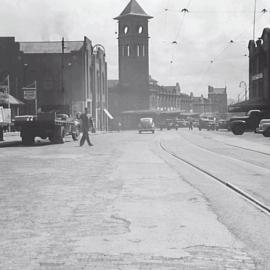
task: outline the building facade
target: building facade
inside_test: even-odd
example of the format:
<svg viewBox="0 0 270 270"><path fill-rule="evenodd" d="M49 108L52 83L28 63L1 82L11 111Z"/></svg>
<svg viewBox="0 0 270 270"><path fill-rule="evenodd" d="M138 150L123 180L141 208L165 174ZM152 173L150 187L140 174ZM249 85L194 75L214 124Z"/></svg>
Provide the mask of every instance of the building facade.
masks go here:
<svg viewBox="0 0 270 270"><path fill-rule="evenodd" d="M181 93L179 83L175 86L159 86L156 81L149 76L149 34L148 21L154 17L149 16L135 0L131 0L119 16L115 18L118 22L118 48L119 70L119 78L118 82L114 80L110 81L109 94L109 109L120 122L123 114L128 111L128 115L135 114L142 115L142 111L146 115L152 111L170 111L174 110L187 109L188 105L188 96ZM130 124L129 127L137 127L136 120L134 124ZM129 121L125 119L125 124ZM137 118L132 116L133 120Z"/></svg>
<svg viewBox="0 0 270 270"><path fill-rule="evenodd" d="M249 83L250 87L249 92L249 100L259 100L266 101L270 102L270 28L264 28L261 38L256 41L256 44L253 40L249 42Z"/></svg>
<svg viewBox="0 0 270 270"><path fill-rule="evenodd" d="M1 62L0 71L4 68L11 76L11 93L25 103L24 113L35 114L37 109L44 111L55 110L74 115L83 111L86 106L91 113L96 125L97 129L107 129L107 123L106 115L104 111L108 106L107 93L107 65L105 59L105 50L100 46L95 49L90 39L86 37L81 41L34 42L16 42L14 38L2 37L0 41L0 53L8 55L5 62ZM36 97L34 100L28 97L32 90L36 89ZM1 44L9 43L9 46L1 46ZM15 62L14 66L10 66L9 62ZM10 46L13 51L8 51Z"/></svg>
<svg viewBox="0 0 270 270"><path fill-rule="evenodd" d="M228 112L227 95L227 91L226 87L222 88L215 88L211 86L208 86L208 99L210 106L211 113L220 114L225 114Z"/></svg>
<svg viewBox="0 0 270 270"><path fill-rule="evenodd" d="M229 108L229 112L246 112L253 109L270 110L270 28L264 28L262 35L257 41L250 40L248 45L249 53L249 100L231 105Z"/></svg>
<svg viewBox="0 0 270 270"><path fill-rule="evenodd" d="M111 109L114 115L119 116L123 111L130 110L145 110L149 109L149 48L148 41L149 37L148 32L148 20L153 18L145 13L145 12L135 0L131 0L121 14L114 19L118 21L118 61L119 81L117 86L112 91L112 98Z"/></svg>

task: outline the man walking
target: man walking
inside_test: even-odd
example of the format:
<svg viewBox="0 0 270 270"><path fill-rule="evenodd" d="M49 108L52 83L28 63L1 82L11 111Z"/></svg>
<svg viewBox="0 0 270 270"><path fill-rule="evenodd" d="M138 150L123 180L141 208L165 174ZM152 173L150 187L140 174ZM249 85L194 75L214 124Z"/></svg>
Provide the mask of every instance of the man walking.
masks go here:
<svg viewBox="0 0 270 270"><path fill-rule="evenodd" d="M81 130L83 134L83 135L80 141L80 145L81 147L84 143L86 139L87 141L87 142L89 146L93 146L93 145L90 141L88 132L90 127L93 128L93 122L91 116L89 119L88 114L88 110L89 109L85 108L85 112L80 116L81 122Z"/></svg>

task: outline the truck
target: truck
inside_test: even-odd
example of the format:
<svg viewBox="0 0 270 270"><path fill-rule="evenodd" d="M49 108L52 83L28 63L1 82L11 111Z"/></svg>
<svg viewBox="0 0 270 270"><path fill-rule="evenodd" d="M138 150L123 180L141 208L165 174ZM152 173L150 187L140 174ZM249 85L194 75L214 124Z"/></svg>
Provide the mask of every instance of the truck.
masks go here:
<svg viewBox="0 0 270 270"><path fill-rule="evenodd" d="M244 116L237 116L231 117L229 123L229 127L233 134L236 135L242 135L244 132L249 131L253 131L255 132L261 120L265 118L270 118L270 113L267 111L255 110L251 110Z"/></svg>
<svg viewBox="0 0 270 270"><path fill-rule="evenodd" d="M256 133L263 134L264 137L270 137L270 119L262 119L259 124L258 128L256 129Z"/></svg>
<svg viewBox="0 0 270 270"><path fill-rule="evenodd" d="M9 108L5 108L2 106L0 106L0 141L3 141L3 132L5 128L6 130L11 123L11 109Z"/></svg>
<svg viewBox="0 0 270 270"><path fill-rule="evenodd" d="M78 119L71 118L66 114L60 114L55 111L49 112L40 112L35 115L26 115L16 116L14 120L14 126L20 130L20 135L22 139L22 144L26 146L33 145L35 141L35 137L39 137L43 139L47 138L53 143L57 144L64 143L64 137L67 135L72 135L73 140L77 140L79 136L80 132L80 123Z"/></svg>

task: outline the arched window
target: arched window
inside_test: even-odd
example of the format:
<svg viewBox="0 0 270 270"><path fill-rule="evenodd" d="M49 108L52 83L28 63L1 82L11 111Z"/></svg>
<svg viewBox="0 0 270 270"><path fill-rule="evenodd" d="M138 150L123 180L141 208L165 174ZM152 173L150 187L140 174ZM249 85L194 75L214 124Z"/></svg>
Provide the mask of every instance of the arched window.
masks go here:
<svg viewBox="0 0 270 270"><path fill-rule="evenodd" d="M123 33L126 34L128 33L129 29L129 27L127 25L123 27Z"/></svg>
<svg viewBox="0 0 270 270"><path fill-rule="evenodd" d="M143 27L144 26L141 25L137 26L137 30L138 34L142 34L143 32Z"/></svg>

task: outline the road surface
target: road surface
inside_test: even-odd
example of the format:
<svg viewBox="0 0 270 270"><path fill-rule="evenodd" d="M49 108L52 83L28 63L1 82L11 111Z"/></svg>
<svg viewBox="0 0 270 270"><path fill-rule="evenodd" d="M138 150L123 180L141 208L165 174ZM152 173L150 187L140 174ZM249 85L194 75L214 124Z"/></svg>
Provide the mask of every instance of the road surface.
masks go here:
<svg viewBox="0 0 270 270"><path fill-rule="evenodd" d="M34 147L24 147L17 143L0 149L1 170L0 193L0 269L139 269L270 269L270 215L211 177L211 175L236 186L265 205L270 205L270 140L254 133L238 137L226 132L218 132L181 129L177 131L158 131L154 134L139 134L135 131L103 134L92 136L93 147L84 146L80 147L70 139L63 145L53 145L45 141L37 141Z"/></svg>

